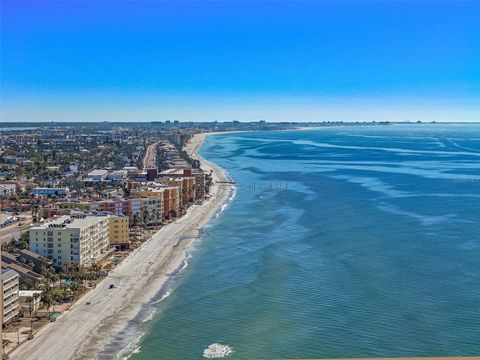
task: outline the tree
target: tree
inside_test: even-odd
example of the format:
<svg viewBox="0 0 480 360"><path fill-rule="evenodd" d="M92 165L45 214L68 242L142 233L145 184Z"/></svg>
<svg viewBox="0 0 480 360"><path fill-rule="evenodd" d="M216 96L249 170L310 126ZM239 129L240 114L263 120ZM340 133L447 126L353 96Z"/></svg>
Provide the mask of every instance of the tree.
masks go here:
<svg viewBox="0 0 480 360"><path fill-rule="evenodd" d="M29 307L29 316L31 316L32 312L32 304L34 300L34 298L29 296L28 298L27 296L26 302L28 303Z"/></svg>
<svg viewBox="0 0 480 360"><path fill-rule="evenodd" d="M147 209L145 208L142 209L142 214L143 224L146 226L148 223L149 214Z"/></svg>
<svg viewBox="0 0 480 360"><path fill-rule="evenodd" d="M133 224L131 225L136 226L138 224L138 220L139 216L138 214L134 214L133 217Z"/></svg>
<svg viewBox="0 0 480 360"><path fill-rule="evenodd" d="M49 318L50 316L50 308L52 305L54 301L54 299L51 291L45 291L42 297L43 301L47 307L48 315Z"/></svg>
<svg viewBox="0 0 480 360"><path fill-rule="evenodd" d="M38 299L41 295L41 294L36 292L36 293L33 294L34 302L34 304L37 304L38 303ZM37 314L37 306L34 307L35 315L36 316Z"/></svg>

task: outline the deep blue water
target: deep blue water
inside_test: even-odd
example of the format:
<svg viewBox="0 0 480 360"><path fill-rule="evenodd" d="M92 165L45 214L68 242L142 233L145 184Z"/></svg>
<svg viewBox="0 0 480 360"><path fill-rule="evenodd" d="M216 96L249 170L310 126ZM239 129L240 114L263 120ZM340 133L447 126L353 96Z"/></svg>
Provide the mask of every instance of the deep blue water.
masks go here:
<svg viewBox="0 0 480 360"><path fill-rule="evenodd" d="M253 359L408 356L480 355L480 125L436 125L326 128L316 131L260 132L229 134L209 137L202 150L203 155L226 169L238 183L236 198L218 220L213 222L195 249L190 264L174 284L172 294L164 301L153 306L156 312L152 320L142 325L146 333L132 359L201 359L203 351L208 345L217 342L230 345L235 351L229 359Z"/></svg>

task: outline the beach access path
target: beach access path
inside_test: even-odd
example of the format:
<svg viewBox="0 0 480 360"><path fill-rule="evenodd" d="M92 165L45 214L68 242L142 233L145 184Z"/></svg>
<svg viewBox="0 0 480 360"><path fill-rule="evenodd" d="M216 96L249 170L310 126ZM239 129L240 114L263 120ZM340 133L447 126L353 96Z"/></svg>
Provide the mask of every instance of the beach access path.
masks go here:
<svg viewBox="0 0 480 360"><path fill-rule="evenodd" d="M95 359L114 336L124 329L128 322L136 316L143 305L147 303L154 297L175 271L181 266L187 255L186 250L197 238L200 230L212 217L226 200L230 191L228 187L217 186L214 182L228 180L227 174L219 167L199 157L197 152L208 134L196 134L185 149L195 158L201 160L201 166L208 174L211 169L214 184L211 188L210 197L204 204L191 206L183 217L163 227L141 246L134 251L92 290L80 299L54 322L46 325L36 334L34 339L26 342L9 355L12 360L38 360ZM113 289L108 288L113 282L117 287Z"/></svg>

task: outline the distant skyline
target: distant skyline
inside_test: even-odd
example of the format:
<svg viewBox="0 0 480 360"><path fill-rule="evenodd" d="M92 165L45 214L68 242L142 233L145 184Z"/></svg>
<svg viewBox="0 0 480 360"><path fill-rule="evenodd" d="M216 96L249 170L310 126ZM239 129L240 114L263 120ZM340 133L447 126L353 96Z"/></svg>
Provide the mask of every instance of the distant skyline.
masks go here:
<svg viewBox="0 0 480 360"><path fill-rule="evenodd" d="M1 68L0 89L1 121L147 121L173 119L184 121L259 121L480 121L480 2L470 1L327 2L247 1L170 2L166 1L1 1L0 23Z"/></svg>

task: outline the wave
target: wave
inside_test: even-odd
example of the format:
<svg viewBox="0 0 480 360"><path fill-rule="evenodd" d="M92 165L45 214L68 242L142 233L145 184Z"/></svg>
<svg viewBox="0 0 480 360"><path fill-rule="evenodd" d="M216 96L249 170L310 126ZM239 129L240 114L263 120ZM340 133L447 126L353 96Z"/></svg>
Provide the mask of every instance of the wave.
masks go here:
<svg viewBox="0 0 480 360"><path fill-rule="evenodd" d="M168 297L171 293L171 292L172 291L168 290L157 300L152 302L152 304L156 304L159 303Z"/></svg>
<svg viewBox="0 0 480 360"><path fill-rule="evenodd" d="M145 333L141 333L138 337L134 338L128 345L117 354L116 359L122 360L126 360L130 358L131 356L140 352L141 348L140 342Z"/></svg>
<svg viewBox="0 0 480 360"><path fill-rule="evenodd" d="M152 310L145 319L142 320L142 323L144 323L148 322L153 319L156 312L156 310Z"/></svg>
<svg viewBox="0 0 480 360"><path fill-rule="evenodd" d="M234 200L237 194L237 187L235 186L234 185L231 189L230 193L226 200L215 214L215 218L216 220L219 219L222 214Z"/></svg>
<svg viewBox="0 0 480 360"><path fill-rule="evenodd" d="M215 343L210 345L204 350L203 357L208 358L222 358L227 356L233 352L233 350L230 346L217 343Z"/></svg>

